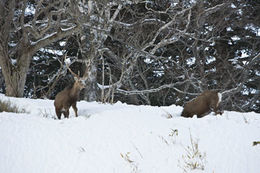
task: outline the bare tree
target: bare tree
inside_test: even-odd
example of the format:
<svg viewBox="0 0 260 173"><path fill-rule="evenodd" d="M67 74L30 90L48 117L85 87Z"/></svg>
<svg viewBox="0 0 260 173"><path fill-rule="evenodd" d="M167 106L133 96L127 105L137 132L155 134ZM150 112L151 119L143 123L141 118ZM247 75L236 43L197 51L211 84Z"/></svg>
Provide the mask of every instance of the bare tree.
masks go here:
<svg viewBox="0 0 260 173"><path fill-rule="evenodd" d="M80 31L80 25L77 20L70 13L73 4L69 1L52 1L44 0L35 2L27 0L20 1L12 0L1 0L0 5L1 10L0 13L0 64L5 81L6 89L6 95L10 96L21 97L23 96L27 72L33 55L41 48L42 48L65 37L69 36Z"/></svg>
<svg viewBox="0 0 260 173"><path fill-rule="evenodd" d="M253 30L258 27L258 22L252 19L252 11L257 11L254 3L227 1L223 2L213 1L195 1L149 0L145 1L137 0L106 0L102 1L90 0L75 0L54 2L46 0L42 0L37 2L26 0L20 2L13 0L9 1L1 1L0 27L0 63L5 80L7 95L22 96L26 76L32 57L39 49L63 38L67 38L72 35L77 39L78 53L75 60L86 64L90 61L90 67L87 72L89 77L86 82L88 86L84 92L84 100L99 100L112 102L118 99L127 98L131 96L136 104L151 104L162 105L175 103L182 105L194 95L208 89L219 89L223 91L234 88L238 88L242 100L242 90L250 91L250 103L239 103L234 100L234 93L227 98L235 105L244 109L254 106L257 101L256 86L252 81L257 81L258 67L257 63L253 63L253 59L259 52L259 41L252 36ZM242 57L238 54L245 50L248 57ZM240 33L239 41L234 39L237 33ZM250 81L245 78L249 75L253 76ZM98 97L100 89L102 98Z"/></svg>
<svg viewBox="0 0 260 173"><path fill-rule="evenodd" d="M244 73L242 69L249 68L246 64L255 64L252 59L257 53L257 41L251 37L247 32L241 41L247 43L250 55L246 58L240 58L234 52L241 48L233 46L231 42L235 42L230 36L232 29L243 28L251 22L247 21L242 22L238 7L231 1L227 1L223 3L215 2L206 3L203 1L194 2L188 1L179 2L165 1L146 1L127 6L123 6L119 16L113 23L113 27L108 37L111 39L104 53L108 66L116 65L112 58L117 59L124 54L132 54L135 61L134 67L128 75L122 79L117 70L112 75L112 79L115 84L120 80L122 85L114 89L116 93L127 95L137 95L143 104L150 104L156 102L152 99L168 100L163 102L169 104L173 103L182 104L193 96L207 89L218 89L223 91L237 87L240 82L245 83ZM258 96L255 93L250 102L255 105ZM250 67L250 70L246 70L247 74L253 71L256 78L258 71ZM257 93L254 88L250 89L244 86L244 90L252 90L252 92ZM242 106L232 96L233 103ZM110 72L108 70L107 75L109 79Z"/></svg>
<svg viewBox="0 0 260 173"><path fill-rule="evenodd" d="M146 1L137 4L133 4L129 7L123 6L121 14L119 20L115 20L113 23L113 28L114 32L109 35L112 39L124 45L126 50L139 56L133 57L139 59L139 60L134 69L135 71L128 77L129 81L128 83L124 82L124 87L130 89L124 90L116 88L116 92L129 95L138 94L144 100L145 104L150 104L149 93L154 93L166 88L173 88L176 92L183 93L188 93L188 91L182 91L176 87L179 84L190 84L201 92L205 87L200 86L200 82L194 82L195 76L189 73L189 67L185 66L185 61L182 65L173 55L166 54L172 46L184 41L191 42L194 56L198 53L197 46L200 41L212 43L212 37L209 36L202 39L200 35L195 33L196 29L193 25L200 27L201 24L194 23L200 21L209 15L228 5L228 3L217 4L217 5L210 8L204 8L200 9L200 13L196 15L197 9L197 3L184 4L167 1L160 2L158 1ZM148 80L148 72L155 74L165 76L169 66L162 61L171 61L179 69L181 69L182 73L173 73L172 80L162 86L156 86L153 82ZM204 69L202 65L199 64L204 57L199 58L197 54L196 60L200 69L199 75L203 78ZM138 85L133 84L133 81L138 79ZM121 49L120 52L116 53L118 57L122 51ZM111 57L111 53L108 52L108 57ZM106 50L111 50L114 48L110 47ZM178 79L183 79L186 78L183 82ZM203 31L197 31L197 33L201 33ZM134 17L138 14L138 18ZM149 61L153 63L146 63Z"/></svg>

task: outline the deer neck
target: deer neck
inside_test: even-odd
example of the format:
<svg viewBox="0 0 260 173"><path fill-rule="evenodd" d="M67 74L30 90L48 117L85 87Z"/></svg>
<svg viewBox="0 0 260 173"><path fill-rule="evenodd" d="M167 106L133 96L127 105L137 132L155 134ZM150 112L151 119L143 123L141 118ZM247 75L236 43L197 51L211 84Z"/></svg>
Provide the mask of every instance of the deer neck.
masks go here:
<svg viewBox="0 0 260 173"><path fill-rule="evenodd" d="M71 97L78 97L80 92L80 90L75 83L74 84L71 90Z"/></svg>

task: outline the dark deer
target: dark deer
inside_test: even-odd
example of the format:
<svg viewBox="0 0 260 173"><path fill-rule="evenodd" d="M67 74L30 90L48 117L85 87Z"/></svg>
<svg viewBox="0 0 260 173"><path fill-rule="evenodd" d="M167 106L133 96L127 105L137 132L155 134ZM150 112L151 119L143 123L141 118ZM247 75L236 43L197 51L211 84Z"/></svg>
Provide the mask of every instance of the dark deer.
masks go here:
<svg viewBox="0 0 260 173"><path fill-rule="evenodd" d="M75 82L74 82L73 86L67 87L56 95L54 103L56 114L59 120L60 119L63 112L65 118L69 118L69 110L72 105L76 118L78 115L77 110L76 103L79 97L80 91L84 88L86 87L85 81L87 77L85 74L82 78L81 78L71 70L67 64L66 65L68 69L74 77Z"/></svg>
<svg viewBox="0 0 260 173"><path fill-rule="evenodd" d="M219 102L220 104L222 95L216 91L211 91L207 90L202 93L196 98L186 103L182 112L181 116L186 117L193 117L193 115L197 115L198 118L200 118L206 115L211 111L213 110L215 113L216 114L222 114L222 112L218 111L219 107Z"/></svg>

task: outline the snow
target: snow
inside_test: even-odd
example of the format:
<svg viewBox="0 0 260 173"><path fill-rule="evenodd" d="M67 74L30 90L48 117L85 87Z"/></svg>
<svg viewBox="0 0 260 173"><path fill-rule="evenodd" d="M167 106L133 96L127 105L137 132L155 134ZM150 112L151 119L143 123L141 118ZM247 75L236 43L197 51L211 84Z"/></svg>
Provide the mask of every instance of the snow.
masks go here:
<svg viewBox="0 0 260 173"><path fill-rule="evenodd" d="M14 67L17 63L17 59L15 59L11 58L11 63Z"/></svg>
<svg viewBox="0 0 260 173"><path fill-rule="evenodd" d="M25 10L25 14L26 16L33 15L35 14L36 10L33 5L30 5L26 7Z"/></svg>
<svg viewBox="0 0 260 173"><path fill-rule="evenodd" d="M71 62L70 58L66 58L64 62L66 63L64 64L70 65L71 63Z"/></svg>
<svg viewBox="0 0 260 173"><path fill-rule="evenodd" d="M232 41L238 41L242 39L238 36L236 35L231 37Z"/></svg>
<svg viewBox="0 0 260 173"><path fill-rule="evenodd" d="M138 106L124 104L120 102L113 104L103 104L96 102L88 102L82 101L78 102L79 117L75 117L72 108L70 112L70 119L55 120L53 100L47 100L6 97L0 94L0 100L9 100L21 108L25 108L29 113L10 113L4 112L0 113L0 172L9 173L79 173L91 172L96 173L157 173L188 172L243 173L247 172L256 173L260 172L260 145L253 146L253 141L260 141L260 114L252 112L244 113L225 111L222 116L213 116L213 113L203 118L187 118L179 117L183 107L173 105L168 107ZM204 167L204 170L197 169L192 170L187 164L196 162ZM194 158L188 158L189 154L194 155ZM198 146L196 151L196 143Z"/></svg>
<svg viewBox="0 0 260 173"><path fill-rule="evenodd" d="M52 37L56 34L58 33L56 32L52 32L54 33L49 34L42 38L34 42L31 42L31 45L35 45L41 41L48 39L51 37Z"/></svg>

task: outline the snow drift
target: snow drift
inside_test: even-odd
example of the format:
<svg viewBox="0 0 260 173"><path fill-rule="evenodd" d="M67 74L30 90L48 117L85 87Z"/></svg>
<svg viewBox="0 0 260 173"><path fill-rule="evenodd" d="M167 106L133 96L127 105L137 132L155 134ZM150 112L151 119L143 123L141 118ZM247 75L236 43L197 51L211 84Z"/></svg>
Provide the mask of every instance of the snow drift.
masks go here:
<svg viewBox="0 0 260 173"><path fill-rule="evenodd" d="M253 146L253 141L260 141L260 114L254 113L242 113L225 111L222 116L216 116L212 114L200 119L179 117L183 108L175 105L166 107L136 106L119 103L113 105L82 101L78 103L79 117L75 118L72 109L69 119L56 120L53 102L52 100L37 100L22 98L10 98L0 95L0 100L9 100L21 108L25 108L28 113L10 113L4 112L0 113L0 172L7 173L120 173L138 172L143 173L162 173L185 172L243 173L247 172L256 173L260 172L260 145ZM173 118L168 118L170 113Z"/></svg>

